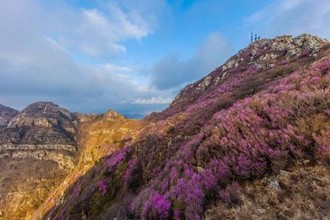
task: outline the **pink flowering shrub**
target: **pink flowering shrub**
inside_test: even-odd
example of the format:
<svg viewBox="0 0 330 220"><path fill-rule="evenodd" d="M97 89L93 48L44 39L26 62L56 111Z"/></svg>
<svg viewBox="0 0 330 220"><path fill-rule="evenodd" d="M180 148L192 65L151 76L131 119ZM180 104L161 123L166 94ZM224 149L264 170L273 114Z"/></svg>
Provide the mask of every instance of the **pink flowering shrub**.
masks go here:
<svg viewBox="0 0 330 220"><path fill-rule="evenodd" d="M105 180L103 179L99 181L98 186L99 190L102 195L106 195L105 194L107 191L107 185Z"/></svg>
<svg viewBox="0 0 330 220"><path fill-rule="evenodd" d="M327 152L326 146L330 146L328 135L330 123L328 113L330 103L329 84L318 83L329 79L329 74L322 75L322 72L305 71L307 72L295 72L279 81L268 89L237 102L227 109L226 108L214 113L211 119L200 117L194 121L202 120L196 134L192 133L189 139L184 143L179 144L175 156L168 161L164 169L150 183L148 189L160 190L173 204L173 218L200 219L208 199L219 199L229 204L240 204L238 193L238 181L259 177L269 172L278 172L288 166L293 159L316 158L321 152ZM187 112L194 117L198 113L199 105L195 102L194 107L188 107ZM204 108L205 104L202 100L199 108ZM179 130L186 129L186 125L182 124ZM218 195L214 195L215 190L219 191ZM323 118L317 120L315 116ZM207 102L212 106L213 102Z"/></svg>
<svg viewBox="0 0 330 220"><path fill-rule="evenodd" d="M95 200L96 196L86 197L90 205L96 207L93 213L101 213L104 207L111 206L111 202L121 200L124 195L132 195L133 199L128 202L129 208L127 219L201 219L206 208L215 202L222 201L230 206L242 204L239 196L240 184L244 181L261 178L265 175L277 173L299 160L323 161L330 166L330 63L328 58L312 63L308 60L310 56L306 56L301 63L278 59L278 66L272 69L266 66L257 67L250 63L251 59L264 55L264 51L260 50L252 56L252 48L241 52L244 59L237 61L246 65L234 66L226 70L226 74L219 68L211 74L213 82L219 80L218 84L214 83L202 89L197 89L202 80L182 91L179 96L169 108L162 113L156 114L149 118L151 122L150 128L144 130L136 143L122 149L106 158L95 175L99 176L102 169L106 169L100 181L90 188L91 193L96 191L106 195L103 200L104 204ZM284 56L287 51L277 51L276 55ZM180 120L176 123L175 116L180 111ZM102 182L106 177L107 186ZM111 189L106 187L111 184Z"/></svg>
<svg viewBox="0 0 330 220"><path fill-rule="evenodd" d="M148 189L147 189L142 192L141 192L139 196L135 198L130 207L130 208L135 214L140 216L142 220L143 219L168 219L170 215L171 209L171 204L167 198L163 195L160 194L156 191Z"/></svg>
<svg viewBox="0 0 330 220"><path fill-rule="evenodd" d="M119 151L114 154L115 155L110 156L107 160L108 168L109 172L110 172L114 171L116 167L119 163L123 161L123 160L126 156L129 150L129 148L130 147L126 146L124 147Z"/></svg>

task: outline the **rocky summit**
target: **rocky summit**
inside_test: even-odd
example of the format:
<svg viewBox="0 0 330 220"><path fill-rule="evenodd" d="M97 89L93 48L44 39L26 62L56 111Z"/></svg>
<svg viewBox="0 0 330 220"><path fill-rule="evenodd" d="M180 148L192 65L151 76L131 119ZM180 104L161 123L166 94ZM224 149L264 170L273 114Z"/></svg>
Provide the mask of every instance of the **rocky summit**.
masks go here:
<svg viewBox="0 0 330 220"><path fill-rule="evenodd" d="M10 119L17 115L20 112L16 110L6 106L0 104L0 128L6 127Z"/></svg>
<svg viewBox="0 0 330 220"><path fill-rule="evenodd" d="M74 114L49 102L34 103L19 113L6 108L1 108L5 113L0 112L2 124L0 136L0 167L1 171L0 184L0 219L197 219L327 219L330 215L330 105L330 44L326 39L304 34L296 37L282 36L271 39L260 39L250 44L208 75L183 89L167 109L158 113L153 113L141 120L130 120L111 110L101 115Z"/></svg>
<svg viewBox="0 0 330 220"><path fill-rule="evenodd" d="M54 160L63 168L73 169L74 165L73 157L76 151L75 139L76 131L76 121L73 114L66 110L61 108L50 102L39 102L30 105L10 119L5 127L1 129L0 138L0 143L1 157L24 158L32 158L42 160Z"/></svg>
<svg viewBox="0 0 330 220"><path fill-rule="evenodd" d="M61 182L66 175L74 168L77 149L75 142L76 128L76 122L72 113L50 102L39 102L30 105L20 112L7 108L1 107L0 112L2 124L3 125L0 129L0 168L1 172L0 183L0 219L19 219L32 213L35 207L39 205L53 187Z"/></svg>

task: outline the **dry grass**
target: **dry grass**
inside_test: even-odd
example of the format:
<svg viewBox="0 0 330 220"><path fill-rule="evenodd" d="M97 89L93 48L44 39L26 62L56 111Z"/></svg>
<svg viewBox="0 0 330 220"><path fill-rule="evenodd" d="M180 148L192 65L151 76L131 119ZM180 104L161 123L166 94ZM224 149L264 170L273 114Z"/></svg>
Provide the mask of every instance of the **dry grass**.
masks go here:
<svg viewBox="0 0 330 220"><path fill-rule="evenodd" d="M227 204L223 203L219 203L215 205L207 211L204 218L208 220L223 219L307 219L330 219L330 168L322 165L310 165L305 161L288 171L281 171L280 174L245 183L242 187L239 194L242 204L240 207L231 207Z"/></svg>

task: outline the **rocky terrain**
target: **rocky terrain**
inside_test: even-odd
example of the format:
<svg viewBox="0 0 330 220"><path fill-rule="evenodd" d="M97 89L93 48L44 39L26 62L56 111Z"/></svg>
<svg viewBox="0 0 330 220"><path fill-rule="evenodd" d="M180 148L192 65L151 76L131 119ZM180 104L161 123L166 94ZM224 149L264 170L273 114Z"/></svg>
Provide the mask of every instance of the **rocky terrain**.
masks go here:
<svg viewBox="0 0 330 220"><path fill-rule="evenodd" d="M77 122L75 119L73 114L66 110L61 108L54 104L49 102L39 102L30 105L9 120L6 126L1 129L0 138L0 157L23 158L32 158L40 160L52 160L56 162L64 169L72 169L74 166L74 155L77 149L75 144L76 126Z"/></svg>
<svg viewBox="0 0 330 220"><path fill-rule="evenodd" d="M78 113L72 113L50 102L38 102L30 105L20 112L4 106L0 110L0 120L2 124L0 131L0 170L1 174L0 181L0 219L30 219L31 215L51 193L60 197L61 193L55 194L66 189L70 183L74 182L97 162L101 157L118 148L135 137L138 130L141 130L140 122L135 120L128 120L113 110L101 115L86 115Z"/></svg>
<svg viewBox="0 0 330 220"><path fill-rule="evenodd" d="M10 119L17 115L20 112L16 110L6 106L0 104L0 128L6 127Z"/></svg>
<svg viewBox="0 0 330 220"><path fill-rule="evenodd" d="M50 102L39 102L30 105L20 112L7 108L1 106L0 112L2 125L0 129L0 168L1 172L0 183L0 219L20 219L27 215L31 215L33 212L48 195L54 186L60 183L63 179L75 166L75 159L77 152L77 147L75 142L77 121L74 119L74 115L68 111Z"/></svg>
<svg viewBox="0 0 330 220"><path fill-rule="evenodd" d="M120 149L126 145L131 144L137 137L138 132L142 130L147 123L143 121L123 118L125 117L111 110L101 115L84 115L78 114L78 118L80 122L78 128L78 140L79 150L78 162L76 167L55 190L52 191L45 202L40 206L38 210L34 215L33 219L42 219L44 214L52 207L61 202L63 202L64 196L64 192L73 184L81 178L88 172L106 156Z"/></svg>
<svg viewBox="0 0 330 220"><path fill-rule="evenodd" d="M168 109L159 113L153 113L142 121L146 123L133 140L121 145L102 158L82 176L71 184L62 194L60 198L49 205L45 204L35 213L34 219L217 219L257 219L324 219L330 216L329 176L330 160L330 46L327 40L305 34L297 37L283 36L272 39L261 39L248 46L207 76L183 89Z"/></svg>
<svg viewBox="0 0 330 220"><path fill-rule="evenodd" d="M0 176L0 219L243 219L327 219L330 215L330 137L330 44L327 40L305 34L297 37L283 36L272 39L261 39L248 46L208 75L183 89L168 108L162 112L152 114L141 120L130 120L111 110L101 115L74 114L51 103L45 102L32 104L20 113L1 106L0 119L2 126L0 134L0 172L5 174Z"/></svg>

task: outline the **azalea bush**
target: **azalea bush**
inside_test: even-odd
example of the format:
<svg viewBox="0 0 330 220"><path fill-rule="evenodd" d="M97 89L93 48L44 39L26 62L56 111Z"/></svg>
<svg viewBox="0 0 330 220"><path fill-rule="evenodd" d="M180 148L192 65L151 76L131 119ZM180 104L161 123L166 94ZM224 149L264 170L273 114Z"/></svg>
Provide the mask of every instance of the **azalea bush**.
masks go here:
<svg viewBox="0 0 330 220"><path fill-rule="evenodd" d="M328 113L330 106L329 82L330 77L328 68L330 64L327 60L313 65L311 69L303 71L297 71L284 78L268 89L237 102L227 109L223 109L215 113L210 119L205 121L197 133L190 137L188 141L177 146L177 152L166 164L163 170L158 173L158 177L152 179L145 190L137 196L132 207L132 211L139 216L148 216L152 211L152 197L145 198L147 192L157 191L165 197L172 211L165 212L175 218L200 219L207 203L219 199L229 204L241 204L238 194L239 188L239 182L263 176L267 173L276 173L290 165L294 160L305 159L318 160L329 152L330 140L330 118ZM187 108L188 113L193 115L199 107ZM202 100L200 107L206 106Z"/></svg>
<svg viewBox="0 0 330 220"><path fill-rule="evenodd" d="M227 206L238 206L242 204L240 197L240 184L285 170L299 160L330 165L330 59L326 58L314 63L309 60L292 64L286 59L275 60L277 67L270 69L265 65L260 67L254 62L250 63L253 58L264 56L264 51L255 52L251 49L241 52L242 60L237 61L245 65L237 65L225 70L219 68L211 74L213 80L220 76L220 84L212 83L201 92L190 88L197 88L202 80L182 91L179 98L165 111L161 115L156 114L150 118L150 125L141 131L137 142L130 146L125 147L105 158L100 164L95 173L91 172L89 180L86 176L85 185L89 187L92 196L84 198L92 208L91 216L97 216L105 208L112 209L113 203L124 200L125 196L130 195L129 199L122 204L129 206L124 218L139 219L202 219L204 212L210 205L220 201ZM285 51L279 51L275 56L283 56ZM87 182L93 179L97 179L94 185ZM297 68L298 65L305 65L304 68Z"/></svg>

